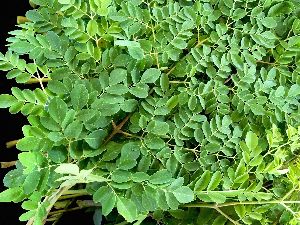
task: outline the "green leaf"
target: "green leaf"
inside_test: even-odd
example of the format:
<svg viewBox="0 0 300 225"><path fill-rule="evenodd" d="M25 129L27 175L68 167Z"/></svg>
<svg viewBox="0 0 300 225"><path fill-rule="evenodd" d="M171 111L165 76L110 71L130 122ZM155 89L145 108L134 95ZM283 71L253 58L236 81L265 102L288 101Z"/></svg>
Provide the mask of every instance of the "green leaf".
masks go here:
<svg viewBox="0 0 300 225"><path fill-rule="evenodd" d="M84 85L80 84L77 85L76 84L70 94L72 104L75 110L80 110L87 104L89 99L89 95L88 91L85 87Z"/></svg>
<svg viewBox="0 0 300 225"><path fill-rule="evenodd" d="M140 47L140 44L139 43L135 41L122 40L118 40L114 42L115 45L127 47Z"/></svg>
<svg viewBox="0 0 300 225"><path fill-rule="evenodd" d="M26 194L31 194L34 190L35 192L35 190L39 183L40 182L41 174L39 171L34 171L28 175L25 180L23 186L25 195Z"/></svg>
<svg viewBox="0 0 300 225"><path fill-rule="evenodd" d="M210 191L208 190L213 190L217 188L220 183L222 179L222 175L220 171L216 171L212 176L209 184L208 185L207 190Z"/></svg>
<svg viewBox="0 0 300 225"><path fill-rule="evenodd" d="M231 59L234 66L238 69L243 71L243 65L244 63L240 56L238 54L232 53L231 55Z"/></svg>
<svg viewBox="0 0 300 225"><path fill-rule="evenodd" d="M16 103L16 98L13 96L6 94L1 94L0 97L0 108L7 108L11 106L15 103Z"/></svg>
<svg viewBox="0 0 300 225"><path fill-rule="evenodd" d="M90 147L96 149L100 147L107 136L107 132L104 130L101 129L99 130L94 131L87 136L84 140L88 143Z"/></svg>
<svg viewBox="0 0 300 225"><path fill-rule="evenodd" d="M234 206L235 211L240 218L243 218L246 214L246 209L244 205L238 205Z"/></svg>
<svg viewBox="0 0 300 225"><path fill-rule="evenodd" d="M13 187L15 188L10 188L0 193L0 202L11 202L16 200L22 193L22 188L20 187Z"/></svg>
<svg viewBox="0 0 300 225"><path fill-rule="evenodd" d="M113 70L112 71L110 74L109 79L109 83L110 85L114 85L122 82L126 82L127 80L127 71L125 69L117 68Z"/></svg>
<svg viewBox="0 0 300 225"><path fill-rule="evenodd" d="M65 130L64 129L64 134L67 138L71 138L78 139L81 134L83 129L83 125L82 123L78 121L75 121L73 122L67 126Z"/></svg>
<svg viewBox="0 0 300 225"><path fill-rule="evenodd" d="M132 174L131 179L135 182L141 183L141 182L149 179L150 177L149 175L143 172L139 172Z"/></svg>
<svg viewBox="0 0 300 225"><path fill-rule="evenodd" d="M122 95L126 94L129 90L128 87L122 84L116 84L114 85L113 85L107 88L106 91L107 93L115 95Z"/></svg>
<svg viewBox="0 0 300 225"><path fill-rule="evenodd" d="M158 135L166 135L169 131L169 124L165 122L159 121L155 121L157 120L153 121L152 121L148 124L147 129L148 131Z"/></svg>
<svg viewBox="0 0 300 225"><path fill-rule="evenodd" d="M208 185L211 179L210 171L206 170L201 176L199 180L196 183L194 187L194 191L197 192L199 192L205 189Z"/></svg>
<svg viewBox="0 0 300 225"><path fill-rule="evenodd" d="M256 134L251 131L249 131L246 136L246 137L245 141L248 148L253 151L258 145L258 138Z"/></svg>
<svg viewBox="0 0 300 225"><path fill-rule="evenodd" d="M27 53L33 50L35 46L26 41L18 41L14 43L10 46L10 48L11 50L17 53L18 53L22 54Z"/></svg>
<svg viewBox="0 0 300 225"><path fill-rule="evenodd" d="M223 194L215 192L209 192L209 194L208 194L210 199L214 202L219 203L224 203L226 200L226 196L223 195Z"/></svg>
<svg viewBox="0 0 300 225"><path fill-rule="evenodd" d="M68 108L66 103L61 99L57 97L55 97L50 101L48 109L50 115L57 123L61 124L63 121L66 115L67 111Z"/></svg>
<svg viewBox="0 0 300 225"><path fill-rule="evenodd" d="M93 20L90 20L87 25L87 31L90 36L95 36L97 34L98 30L98 26L97 21Z"/></svg>
<svg viewBox="0 0 300 225"><path fill-rule="evenodd" d="M102 210L103 215L106 216L110 213L115 206L116 202L116 196L112 189L112 188L105 186L101 187L93 194L93 201L97 203L98 202L102 203L101 204Z"/></svg>
<svg viewBox="0 0 300 225"><path fill-rule="evenodd" d="M171 44L175 47L179 49L185 49L187 47L187 43L185 42L186 41L178 37L177 37L173 40L172 40Z"/></svg>
<svg viewBox="0 0 300 225"><path fill-rule="evenodd" d="M56 173L63 174L68 174L79 175L79 167L75 164L67 163L63 163L59 165L55 170Z"/></svg>
<svg viewBox="0 0 300 225"><path fill-rule="evenodd" d="M137 60L142 60L144 57L144 52L142 48L140 47L128 46L128 51L131 57Z"/></svg>
<svg viewBox="0 0 300 225"><path fill-rule="evenodd" d="M300 95L300 85L296 84L293 84L289 90L288 95L289 97L293 98Z"/></svg>
<svg viewBox="0 0 300 225"><path fill-rule="evenodd" d="M268 28L273 28L277 26L277 23L275 19L271 17L266 17L264 18L263 18L261 22L262 22L263 25Z"/></svg>
<svg viewBox="0 0 300 225"><path fill-rule="evenodd" d="M139 98L146 98L148 95L149 90L149 86L147 84L137 83L139 84L135 84L137 85L131 88L130 89L130 93Z"/></svg>
<svg viewBox="0 0 300 225"><path fill-rule="evenodd" d="M28 136L29 137L25 137L18 141L17 145L16 146L19 150L24 151L31 151L36 149L36 145L37 143L38 145L39 141L36 137ZM35 144L33 144L34 142Z"/></svg>
<svg viewBox="0 0 300 225"><path fill-rule="evenodd" d="M181 203L188 203L194 200L194 195L193 191L188 187L184 186L182 187L181 187L173 191L173 193L177 200Z"/></svg>
<svg viewBox="0 0 300 225"><path fill-rule="evenodd" d="M119 214L123 216L127 222L132 222L137 219L137 209L135 204L129 199L127 199L123 197L118 197L117 200L117 209L119 213Z"/></svg>
<svg viewBox="0 0 300 225"><path fill-rule="evenodd" d="M121 170L117 170L113 172L111 176L112 180L117 183L123 183L127 182L131 179L130 176L131 178L131 173L127 171Z"/></svg>
<svg viewBox="0 0 300 225"><path fill-rule="evenodd" d="M168 170L164 169L159 171L158 171L152 175L150 177L149 182L153 184L163 184L168 183L172 181L172 177L171 173Z"/></svg>
<svg viewBox="0 0 300 225"><path fill-rule="evenodd" d="M161 76L161 71L155 68L149 68L151 69L147 69L143 74L141 78L141 82L144 83L154 83L158 78L159 80L160 74Z"/></svg>

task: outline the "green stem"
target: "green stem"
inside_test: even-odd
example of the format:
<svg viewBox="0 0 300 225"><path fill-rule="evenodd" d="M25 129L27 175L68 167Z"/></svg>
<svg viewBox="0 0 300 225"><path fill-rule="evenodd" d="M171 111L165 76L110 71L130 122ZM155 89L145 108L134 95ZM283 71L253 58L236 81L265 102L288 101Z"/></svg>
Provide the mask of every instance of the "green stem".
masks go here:
<svg viewBox="0 0 300 225"><path fill-rule="evenodd" d="M27 84L31 84L43 82L47 82L51 80L50 78L43 78L39 79L35 78L31 78L25 83Z"/></svg>
<svg viewBox="0 0 300 225"><path fill-rule="evenodd" d="M230 202L219 204L213 204L201 203L197 203L187 204L183 206L185 207L189 207L194 208L198 207L207 208L219 208L231 206L242 205L255 205L272 204L300 204L300 201L288 201L274 200L272 201L256 201L238 202Z"/></svg>

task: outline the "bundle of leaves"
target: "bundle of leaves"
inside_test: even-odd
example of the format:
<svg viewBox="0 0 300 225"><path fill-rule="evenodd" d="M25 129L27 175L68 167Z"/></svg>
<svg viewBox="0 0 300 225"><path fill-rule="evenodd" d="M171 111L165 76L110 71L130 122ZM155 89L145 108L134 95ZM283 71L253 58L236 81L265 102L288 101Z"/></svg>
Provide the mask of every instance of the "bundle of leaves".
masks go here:
<svg viewBox="0 0 300 225"><path fill-rule="evenodd" d="M7 79L15 79L17 83L35 83L39 88L31 89L12 87L12 94L1 94L0 99L0 108L8 108L11 114L20 112L28 118L29 124L23 127L24 138L18 140L17 147L20 151L16 167L5 176L4 183L8 189L0 194L0 202L23 202L22 206L27 212L20 216L20 220L31 224L40 225L48 221L57 221L77 196L85 195L92 200L78 207L92 207L95 211L94 222L99 225L103 214L107 224L168 224L299 224L299 191L300 165L299 161L300 133L300 6L298 0L88 0L30 0L36 8L26 13L27 22L20 24L7 40L9 51L4 55L0 53L0 69L7 72ZM50 212L52 208L64 210Z"/></svg>

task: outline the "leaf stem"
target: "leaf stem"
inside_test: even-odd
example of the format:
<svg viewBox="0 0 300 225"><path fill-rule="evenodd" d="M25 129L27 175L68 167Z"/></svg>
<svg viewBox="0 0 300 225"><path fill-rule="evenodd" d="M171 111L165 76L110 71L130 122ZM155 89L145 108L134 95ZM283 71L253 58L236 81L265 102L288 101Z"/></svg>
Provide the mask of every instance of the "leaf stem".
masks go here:
<svg viewBox="0 0 300 225"><path fill-rule="evenodd" d="M104 142L104 146L105 145L117 134L122 132L121 130L122 128L126 123L129 119L131 115L130 113L129 115L128 115L123 119L119 125L117 125L113 122L115 121L112 121L113 130L112 132L109 136Z"/></svg>
<svg viewBox="0 0 300 225"><path fill-rule="evenodd" d="M10 141L6 143L6 148L11 148L15 146L17 145L15 144L17 144L19 140L12 140L14 141Z"/></svg>
<svg viewBox="0 0 300 225"><path fill-rule="evenodd" d="M231 206L240 205L255 205L272 204L300 204L300 201L286 201L278 200L275 200L271 201L256 201L238 202L230 202L219 204L198 203L193 203L184 205L184 207L195 207L210 208L214 208L218 207L219 208Z"/></svg>
<svg viewBox="0 0 300 225"><path fill-rule="evenodd" d="M47 77L43 77L45 78L39 78L41 79L35 78L31 78L25 83L28 84L32 84L36 83L49 82L51 79Z"/></svg>
<svg viewBox="0 0 300 225"><path fill-rule="evenodd" d="M15 166L17 161L11 161L9 162L0 162L1 168L5 169L3 168L9 168Z"/></svg>

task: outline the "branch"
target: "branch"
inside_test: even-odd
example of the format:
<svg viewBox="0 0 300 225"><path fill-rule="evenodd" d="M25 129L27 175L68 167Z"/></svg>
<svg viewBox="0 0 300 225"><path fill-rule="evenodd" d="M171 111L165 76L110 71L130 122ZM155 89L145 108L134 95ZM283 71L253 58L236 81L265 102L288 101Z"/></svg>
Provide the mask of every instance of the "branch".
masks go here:
<svg viewBox="0 0 300 225"><path fill-rule="evenodd" d="M231 222L236 225L240 225L240 223L234 220L225 213L220 209L217 207L213 208L222 215Z"/></svg>
<svg viewBox="0 0 300 225"><path fill-rule="evenodd" d="M188 204L184 205L184 207L195 207L210 208L214 208L218 207L219 208L231 206L240 205L255 205L272 204L300 204L300 201L288 201L274 200L272 201L256 201L238 202L230 202L219 204L200 203Z"/></svg>
<svg viewBox="0 0 300 225"><path fill-rule="evenodd" d="M105 139L104 145L106 145L116 134L124 132L121 130L122 128L129 119L131 115L130 113L129 115L127 115L119 125L117 125L113 122L115 121L112 121L113 130L112 132L106 140Z"/></svg>
<svg viewBox="0 0 300 225"><path fill-rule="evenodd" d="M27 84L31 84L44 82L48 82L52 79L48 78L43 78L39 79L35 78L31 78L25 83Z"/></svg>
<svg viewBox="0 0 300 225"><path fill-rule="evenodd" d="M10 141L6 143L6 148L11 148L15 146L17 145L15 144L17 144L19 140L12 140L14 141Z"/></svg>
<svg viewBox="0 0 300 225"><path fill-rule="evenodd" d="M1 168L7 168L15 166L17 161L12 161L8 162L0 162Z"/></svg>

